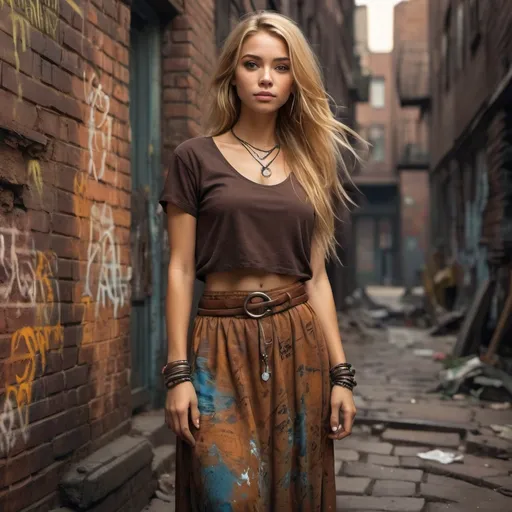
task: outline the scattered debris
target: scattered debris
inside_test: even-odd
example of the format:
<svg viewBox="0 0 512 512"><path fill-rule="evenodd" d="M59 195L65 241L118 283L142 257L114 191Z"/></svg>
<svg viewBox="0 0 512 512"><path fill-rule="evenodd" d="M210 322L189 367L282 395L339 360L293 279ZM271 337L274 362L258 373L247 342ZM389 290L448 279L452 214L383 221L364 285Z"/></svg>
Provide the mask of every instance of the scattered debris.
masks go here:
<svg viewBox="0 0 512 512"><path fill-rule="evenodd" d="M464 457L462 454L457 454L440 450L441 449L435 449L430 451L417 453L417 456L425 460L431 460L436 461L443 464L450 464L454 462L462 461Z"/></svg>
<svg viewBox="0 0 512 512"><path fill-rule="evenodd" d="M503 402L512 400L512 377L502 370L486 364L477 357L472 357L459 360L460 365L440 371L441 382L438 389L450 396L461 393L469 394L483 400L489 400Z"/></svg>
<svg viewBox="0 0 512 512"><path fill-rule="evenodd" d="M429 357L433 356L434 352L432 349L415 349L413 353L418 356L423 357Z"/></svg>
<svg viewBox="0 0 512 512"><path fill-rule="evenodd" d="M512 404L509 402L500 402L496 403L493 403L489 405L489 409L490 408L494 410L507 410L511 408Z"/></svg>
<svg viewBox="0 0 512 512"><path fill-rule="evenodd" d="M158 488L155 492L156 496L163 501L170 502L174 500L175 488L175 478L172 474L164 473L159 477L158 482Z"/></svg>
<svg viewBox="0 0 512 512"><path fill-rule="evenodd" d="M465 310L458 310L445 313L439 317L437 323L428 333L432 336L439 336L452 333L458 331L464 319L465 315Z"/></svg>
<svg viewBox="0 0 512 512"><path fill-rule="evenodd" d="M498 437L504 438L505 439L512 440L512 425L508 424L504 425L498 425L492 424L494 425L490 425L490 427L494 432L498 433Z"/></svg>

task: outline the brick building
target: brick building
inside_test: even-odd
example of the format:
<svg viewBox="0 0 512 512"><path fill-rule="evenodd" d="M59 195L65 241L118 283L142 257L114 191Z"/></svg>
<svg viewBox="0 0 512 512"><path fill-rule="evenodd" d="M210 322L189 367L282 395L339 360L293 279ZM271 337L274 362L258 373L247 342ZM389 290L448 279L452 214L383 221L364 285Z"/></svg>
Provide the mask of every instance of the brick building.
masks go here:
<svg viewBox="0 0 512 512"><path fill-rule="evenodd" d="M397 4L394 9L393 52L393 74L396 85L396 93L393 111L393 141L394 163L397 173L400 192L401 246L401 273L404 286L410 287L420 283L420 273L425 263L425 256L428 252L429 187L428 114L429 97L428 48L428 0L409 0Z"/></svg>
<svg viewBox="0 0 512 512"><path fill-rule="evenodd" d="M512 172L511 167L512 115L512 9L509 2L501 0L490 2L479 0L430 0L429 5L430 82L431 107L429 111L431 140L431 246L442 254L445 262L456 262L461 271L458 278L459 296L457 302L463 304L473 297L477 289L489 278L491 285L491 305L486 323L489 332L496 326L500 315L511 316L504 308L507 295L512 292L510 285L512 246ZM482 341L486 337L479 332L474 333Z"/></svg>
<svg viewBox="0 0 512 512"><path fill-rule="evenodd" d="M357 283L360 287L369 284L396 284L399 280L399 193L396 174L393 166L392 139L392 105L394 98L394 90L392 78L392 53L369 53L361 63L368 68L371 78L369 100L368 104L357 104L357 124L359 133L372 145L365 163L353 178L361 194L356 199L360 207L353 211L353 228Z"/></svg>
<svg viewBox="0 0 512 512"><path fill-rule="evenodd" d="M357 199L361 206L353 212L354 240L357 283L361 286L372 284L413 286L417 281L427 247L428 185L427 125L422 100L418 103L414 94L418 92L418 80L423 80L425 91L428 87L427 61L423 59L427 55L426 0L410 0L395 5L393 16L393 44L391 52L372 52L368 47L367 6L357 6L356 23L356 47L363 67L371 77L369 103L357 105L356 119L358 130L371 145L365 164L354 178L361 194Z"/></svg>
<svg viewBox="0 0 512 512"><path fill-rule="evenodd" d="M4 512L43 512L64 503L72 510L141 510L154 490L154 447L171 441L165 428L146 438L146 418L136 414L141 410L160 405L164 396L158 370L165 356L163 301L166 251L163 216L156 206L169 154L178 143L201 132L201 86L210 75L218 47L234 22L249 9L266 7L284 12L300 22L321 58L329 92L344 109L344 120L350 123L358 87L352 73L352 0L336 2L291 1L135 0L33 0L30 4L17 0L0 0L0 379L0 509ZM329 269L337 298L342 294L339 269Z"/></svg>

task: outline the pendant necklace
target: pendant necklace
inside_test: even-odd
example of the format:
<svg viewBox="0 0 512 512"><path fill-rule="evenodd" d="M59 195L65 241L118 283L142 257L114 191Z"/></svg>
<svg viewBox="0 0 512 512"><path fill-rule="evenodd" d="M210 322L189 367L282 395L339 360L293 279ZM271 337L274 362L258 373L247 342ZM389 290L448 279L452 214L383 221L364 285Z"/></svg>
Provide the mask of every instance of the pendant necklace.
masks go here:
<svg viewBox="0 0 512 512"><path fill-rule="evenodd" d="M263 177L267 178L271 176L272 172L269 167L277 157L280 152L280 144L277 144L269 150L264 150L256 147L247 142L236 135L231 128L231 132L234 136L248 152L261 166L261 173ZM269 162L265 164L264 160L266 160L277 148L277 153ZM263 154L263 156L259 156L258 152Z"/></svg>

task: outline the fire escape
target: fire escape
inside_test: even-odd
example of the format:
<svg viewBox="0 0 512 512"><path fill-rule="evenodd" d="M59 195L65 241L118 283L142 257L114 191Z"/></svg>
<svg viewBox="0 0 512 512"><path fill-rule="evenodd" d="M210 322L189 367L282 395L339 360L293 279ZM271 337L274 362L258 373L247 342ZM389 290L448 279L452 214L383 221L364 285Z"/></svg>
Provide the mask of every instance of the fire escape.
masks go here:
<svg viewBox="0 0 512 512"><path fill-rule="evenodd" d="M397 52L396 63L396 81L398 97L401 108L395 128L396 154L397 169L420 170L429 170L428 123L427 117L430 104L429 61L427 42L419 42L403 41Z"/></svg>

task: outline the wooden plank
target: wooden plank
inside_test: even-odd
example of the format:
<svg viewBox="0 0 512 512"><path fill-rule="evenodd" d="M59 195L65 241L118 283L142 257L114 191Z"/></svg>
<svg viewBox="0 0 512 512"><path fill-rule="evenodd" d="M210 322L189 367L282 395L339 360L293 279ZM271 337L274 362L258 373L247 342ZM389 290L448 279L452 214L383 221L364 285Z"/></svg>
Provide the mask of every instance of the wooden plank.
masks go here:
<svg viewBox="0 0 512 512"><path fill-rule="evenodd" d="M482 328L483 321L490 305L490 301L494 287L494 283L487 279L479 287L468 310L461 328L458 335L457 340L452 353L454 357L462 357L475 352L479 342L478 337Z"/></svg>

